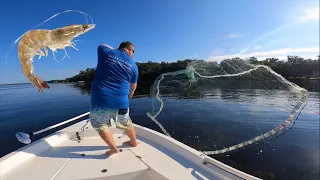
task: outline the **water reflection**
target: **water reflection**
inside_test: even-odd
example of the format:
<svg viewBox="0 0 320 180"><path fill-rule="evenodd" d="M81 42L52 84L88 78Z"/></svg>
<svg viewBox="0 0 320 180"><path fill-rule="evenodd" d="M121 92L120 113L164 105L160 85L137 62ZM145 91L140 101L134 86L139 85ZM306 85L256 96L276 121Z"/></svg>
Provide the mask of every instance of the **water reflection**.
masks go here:
<svg viewBox="0 0 320 180"><path fill-rule="evenodd" d="M292 82L308 90L308 91L315 92L320 92L320 80L308 80L298 79L296 80L289 80Z"/></svg>
<svg viewBox="0 0 320 180"><path fill-rule="evenodd" d="M137 88L135 92L135 97L148 95L150 92L150 88L153 82L139 82ZM91 93L91 83L73 83L72 86L77 89L80 90L81 94L89 95L90 97Z"/></svg>
<svg viewBox="0 0 320 180"><path fill-rule="evenodd" d="M193 100L210 101L210 103L216 102L217 103L222 101L225 103L233 102L231 103L250 104L252 112L257 110L257 108L261 110L265 107L279 110L283 112L289 112L298 101L302 97L298 94L288 91L260 89L255 89L251 81L251 88L241 89L237 89L235 83L228 83L215 80L216 81L208 81L204 83L199 82L191 84L188 88L179 92L177 87L170 90L174 93L169 93L170 91L160 89L161 99L165 102L170 99L183 100ZM317 103L316 99L319 99L319 93L309 92L309 101L308 106L304 109L305 113L318 114L319 116L319 102ZM134 98L141 97L150 96L150 88L153 82L139 82ZM83 95L91 96L91 84L79 83L74 83L70 85L79 91ZM314 80L301 80L298 82L294 82L301 86L310 90L314 90L316 86L320 81ZM159 108L160 104L158 100L154 99L153 104L155 109ZM166 103L165 106L169 106Z"/></svg>
<svg viewBox="0 0 320 180"><path fill-rule="evenodd" d="M79 89L81 94L85 95L89 95L90 97L91 93L91 83L76 83L72 84L74 88Z"/></svg>
<svg viewBox="0 0 320 180"><path fill-rule="evenodd" d="M262 82L248 81L233 81L211 80L206 80L202 82L198 82L194 84L190 84L187 82L180 82L185 89L175 87L171 87L170 90L166 91L165 87L161 90L160 94L165 94L170 97L174 96L182 98L195 98L202 97L219 96L226 99L230 98L235 99L241 98L238 89L251 89L250 96L255 97L260 95L262 93L257 89L264 89L261 86ZM289 80L292 82L312 92L320 92L320 88L319 86L320 80ZM150 81L145 81L143 82L139 82L135 93L137 95L150 95L150 89L154 82ZM91 83L72 83L73 87L79 89L82 94L90 95L91 91ZM263 91L265 96L270 96L274 95L274 91ZM287 95L285 92L281 95ZM232 88L232 91L227 90ZM272 88L274 86L267 86Z"/></svg>

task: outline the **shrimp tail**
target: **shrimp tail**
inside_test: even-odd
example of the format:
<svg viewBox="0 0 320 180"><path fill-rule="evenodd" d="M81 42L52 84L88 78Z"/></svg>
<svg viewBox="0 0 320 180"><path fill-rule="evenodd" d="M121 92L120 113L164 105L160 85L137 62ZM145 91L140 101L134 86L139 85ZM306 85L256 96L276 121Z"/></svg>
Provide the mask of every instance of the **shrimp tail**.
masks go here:
<svg viewBox="0 0 320 180"><path fill-rule="evenodd" d="M42 80L41 78L34 74L30 74L27 78L28 78L32 85L37 88L40 93L43 93L43 88L49 89L50 87L47 83Z"/></svg>
<svg viewBox="0 0 320 180"><path fill-rule="evenodd" d="M34 69L32 65L32 61L26 61L21 63L22 70L24 74L29 80L33 86L37 88L40 93L43 93L43 89L49 89L50 87L46 82L41 79L41 78L34 74Z"/></svg>

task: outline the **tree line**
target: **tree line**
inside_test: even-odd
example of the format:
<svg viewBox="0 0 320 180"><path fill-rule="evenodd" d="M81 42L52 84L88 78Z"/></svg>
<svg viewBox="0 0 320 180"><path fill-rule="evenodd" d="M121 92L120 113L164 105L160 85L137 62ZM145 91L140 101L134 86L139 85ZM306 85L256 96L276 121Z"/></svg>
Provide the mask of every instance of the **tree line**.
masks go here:
<svg viewBox="0 0 320 180"><path fill-rule="evenodd" d="M312 79L310 78L319 79L320 77L319 72L320 60L320 56L317 57L319 58L314 60L310 59L305 59L301 57L297 56L288 56L286 61L275 58L268 58L264 60L258 60L257 58L253 57L244 60L252 64L259 65L264 65L268 66L273 69L273 70L287 79ZM149 84L154 82L158 76L164 73L177 71L187 68L188 64L194 61L199 61L195 59L187 59L185 60L179 60L176 62L151 62L151 61L144 63L136 63L139 69L139 76L138 83L144 83L149 82ZM52 80L48 83L62 83L79 82L83 82L87 84L91 84L95 76L95 68L88 68L79 72L79 74L64 80ZM237 59L241 59L236 57L230 60Z"/></svg>

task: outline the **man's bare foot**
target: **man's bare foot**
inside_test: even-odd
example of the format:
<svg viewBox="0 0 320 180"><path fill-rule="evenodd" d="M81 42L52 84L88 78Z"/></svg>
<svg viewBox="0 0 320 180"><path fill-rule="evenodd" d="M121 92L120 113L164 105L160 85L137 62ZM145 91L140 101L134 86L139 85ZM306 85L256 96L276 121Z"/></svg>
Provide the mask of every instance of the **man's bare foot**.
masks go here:
<svg viewBox="0 0 320 180"><path fill-rule="evenodd" d="M107 153L108 156L110 156L114 154L119 153L119 150L117 149L110 149Z"/></svg>
<svg viewBox="0 0 320 180"><path fill-rule="evenodd" d="M122 144L127 144L127 145L135 147L138 146L139 143L138 142L132 143L131 141L127 141Z"/></svg>

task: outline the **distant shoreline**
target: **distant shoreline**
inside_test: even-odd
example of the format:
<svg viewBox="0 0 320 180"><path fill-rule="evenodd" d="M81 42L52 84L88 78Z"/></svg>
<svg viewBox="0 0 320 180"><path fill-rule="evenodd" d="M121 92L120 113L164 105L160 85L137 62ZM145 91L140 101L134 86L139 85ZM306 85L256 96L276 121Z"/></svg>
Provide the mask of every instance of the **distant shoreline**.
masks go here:
<svg viewBox="0 0 320 180"><path fill-rule="evenodd" d="M60 83L55 82L51 82L47 81L48 84L70 84L79 83L77 82L58 82ZM25 85L30 84L31 86L31 83L14 83L12 84L0 84L0 86L4 86L15 85Z"/></svg>
<svg viewBox="0 0 320 180"><path fill-rule="evenodd" d="M30 84L32 83L13 83L11 84L0 84L0 86L11 85L19 85Z"/></svg>
<svg viewBox="0 0 320 180"><path fill-rule="evenodd" d="M63 82L53 82L56 80L49 80L51 81L46 81L47 83L54 84L77 84L75 83L83 84L87 84L89 83L89 84L92 82L64 82L62 81L64 80L59 80L57 81L61 81ZM303 78L285 78L288 80L320 80L320 77L316 77L318 78L307 78L309 79ZM10 84L0 84L0 86L16 85L21 85L30 84L31 86L31 83L14 83Z"/></svg>

